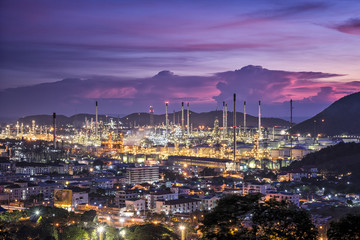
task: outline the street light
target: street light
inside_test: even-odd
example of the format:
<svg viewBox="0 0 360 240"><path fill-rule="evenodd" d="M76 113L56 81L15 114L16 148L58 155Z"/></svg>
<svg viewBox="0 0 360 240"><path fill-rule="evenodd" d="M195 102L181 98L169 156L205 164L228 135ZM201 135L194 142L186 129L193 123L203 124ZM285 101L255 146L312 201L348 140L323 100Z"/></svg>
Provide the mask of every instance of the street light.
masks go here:
<svg viewBox="0 0 360 240"><path fill-rule="evenodd" d="M121 233L122 238L126 238L125 237L126 232L124 228L121 232L120 230L120 235Z"/></svg>
<svg viewBox="0 0 360 240"><path fill-rule="evenodd" d="M121 227L125 226L124 225L125 219L124 218L120 218Z"/></svg>
<svg viewBox="0 0 360 240"><path fill-rule="evenodd" d="M97 229L97 230L99 233L99 239L102 240L103 240L103 236L104 228L103 226L99 226Z"/></svg>
<svg viewBox="0 0 360 240"><path fill-rule="evenodd" d="M184 225L180 225L180 227L179 227L181 231L181 240L185 240L185 226Z"/></svg>
<svg viewBox="0 0 360 240"><path fill-rule="evenodd" d="M38 210L36 210L35 213L35 215L39 216L40 215L40 211Z"/></svg>

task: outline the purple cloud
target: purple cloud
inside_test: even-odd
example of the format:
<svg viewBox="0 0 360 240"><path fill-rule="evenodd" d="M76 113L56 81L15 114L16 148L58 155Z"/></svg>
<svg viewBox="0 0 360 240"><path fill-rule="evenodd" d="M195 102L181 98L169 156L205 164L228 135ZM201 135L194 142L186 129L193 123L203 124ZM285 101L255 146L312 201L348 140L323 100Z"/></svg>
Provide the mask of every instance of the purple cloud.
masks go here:
<svg viewBox="0 0 360 240"><path fill-rule="evenodd" d="M360 18L352 18L350 19L344 23L331 27L339 31L344 33L356 35L360 35Z"/></svg>
<svg viewBox="0 0 360 240"><path fill-rule="evenodd" d="M313 72L293 72L277 70L271 70L257 66L250 65L237 70L217 73L211 76L180 76L168 71L163 71L152 77L142 78L95 77L85 80L74 78L51 83L44 83L26 87L12 88L3 90L0 95L0 101L4 103L2 111L4 116L13 116L48 113L55 112L68 115L85 112L93 112L93 102L99 101L101 112L108 114L123 114L135 112L143 112L148 110L149 105L153 105L156 112L164 112L164 101L170 101L170 109L179 110L181 101L190 102L193 111L209 111L217 108L221 109L222 101L228 101L231 106L232 93L237 93L239 101L246 100L250 106L249 113L256 114L256 104L258 100L262 100L264 105L264 116L285 116L288 108L283 104L292 98L300 104L297 109L301 109L300 105L318 104L320 106L311 110L317 110L334 100L349 93L360 90L360 82L337 83L323 80L329 78L334 78L342 75L329 73ZM297 114L309 116L309 108L305 108Z"/></svg>

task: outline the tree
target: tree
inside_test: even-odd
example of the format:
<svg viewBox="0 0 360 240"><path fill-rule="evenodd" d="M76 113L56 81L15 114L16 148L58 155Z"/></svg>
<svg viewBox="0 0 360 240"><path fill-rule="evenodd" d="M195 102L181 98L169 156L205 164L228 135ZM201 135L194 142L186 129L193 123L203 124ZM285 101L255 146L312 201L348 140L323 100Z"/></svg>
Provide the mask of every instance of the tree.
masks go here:
<svg viewBox="0 0 360 240"><path fill-rule="evenodd" d="M118 230L114 227L110 226L107 226L105 232L105 239L108 240L119 240L120 238L120 234Z"/></svg>
<svg viewBox="0 0 360 240"><path fill-rule="evenodd" d="M330 227L328 231L327 232L328 240L332 240L359 239L360 239L360 214L348 214L348 215L340 219L339 221L335 222L335 221L330 223Z"/></svg>
<svg viewBox="0 0 360 240"><path fill-rule="evenodd" d="M219 200L217 207L214 208L214 210L206 214L199 229L203 233L202 239L236 239L247 238L251 239L251 232L243 223L246 219L247 215L251 213L253 209L257 206L260 199L260 195L248 195L244 196L234 195L229 195Z"/></svg>
<svg viewBox="0 0 360 240"><path fill-rule="evenodd" d="M68 227L64 228L63 232L61 235L61 239L66 240L87 240L89 239L89 235L88 234L85 230L80 227L76 225L71 225Z"/></svg>
<svg viewBox="0 0 360 240"><path fill-rule="evenodd" d="M160 224L146 224L142 225L135 225L125 229L126 234L125 237L126 240L139 240L137 239L146 240L175 240L179 239L179 236L175 233L168 227L164 225Z"/></svg>
<svg viewBox="0 0 360 240"><path fill-rule="evenodd" d="M317 238L317 231L312 223L309 213L304 210L299 208L284 201L280 202L275 200L270 200L261 205L254 211L252 219L254 232L256 236L262 239L284 239L309 240Z"/></svg>
<svg viewBox="0 0 360 240"><path fill-rule="evenodd" d="M317 233L315 227L312 223L310 216L306 211L299 208L286 202L277 202L273 200L265 202L261 201L261 195L248 195L244 196L234 195L230 195L220 200L217 207L212 211L206 214L199 228L203 235L201 239L278 239L309 240L316 239Z"/></svg>
<svg viewBox="0 0 360 240"><path fill-rule="evenodd" d="M82 222L93 222L97 214L98 213L94 210L88 210L90 211L86 211L82 214L81 219Z"/></svg>

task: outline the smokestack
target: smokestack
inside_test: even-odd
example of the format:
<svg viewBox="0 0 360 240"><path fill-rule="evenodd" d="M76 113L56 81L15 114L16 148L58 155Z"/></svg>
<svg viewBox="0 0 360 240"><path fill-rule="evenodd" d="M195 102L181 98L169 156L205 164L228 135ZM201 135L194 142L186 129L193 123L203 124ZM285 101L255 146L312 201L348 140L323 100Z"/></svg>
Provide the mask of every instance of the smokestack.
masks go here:
<svg viewBox="0 0 360 240"><path fill-rule="evenodd" d="M53 141L54 149L56 149L56 114L54 111L53 116Z"/></svg>
<svg viewBox="0 0 360 240"><path fill-rule="evenodd" d="M289 132L290 138L290 142L291 146L290 151L290 160L292 160L292 136L290 131L292 127L293 121L293 113L292 98L290 101L290 128Z"/></svg>
<svg viewBox="0 0 360 240"><path fill-rule="evenodd" d="M168 126L169 122L168 117L168 103L170 102L166 101L165 103L166 109L166 138L168 135Z"/></svg>
<svg viewBox="0 0 360 240"><path fill-rule="evenodd" d="M173 126L175 126L176 122L175 114L175 110L173 110Z"/></svg>
<svg viewBox="0 0 360 240"><path fill-rule="evenodd" d="M292 113L293 109L292 102L293 102L291 98L290 103L290 130L292 128L293 120L293 111Z"/></svg>
<svg viewBox="0 0 360 240"><path fill-rule="evenodd" d="M233 121L233 131L234 143L233 145L234 149L233 156L235 162L236 158L236 95L234 92L234 106Z"/></svg>
<svg viewBox="0 0 360 240"><path fill-rule="evenodd" d="M32 120L32 135L36 136L35 135L35 120Z"/></svg>
<svg viewBox="0 0 360 240"><path fill-rule="evenodd" d="M190 118L189 105L189 101L187 104L187 134L190 134L190 130L189 132L190 126Z"/></svg>
<svg viewBox="0 0 360 240"><path fill-rule="evenodd" d="M228 115L227 104L225 101L225 133L227 136L228 122Z"/></svg>
<svg viewBox="0 0 360 240"><path fill-rule="evenodd" d="M223 100L223 138L225 138L226 131L225 126L225 103Z"/></svg>
<svg viewBox="0 0 360 240"><path fill-rule="evenodd" d="M181 123L182 133L184 136L184 102L182 102L182 108Z"/></svg>
<svg viewBox="0 0 360 240"><path fill-rule="evenodd" d="M154 110L152 106L150 106L150 111L149 109L150 115L150 126L154 126Z"/></svg>
<svg viewBox="0 0 360 240"><path fill-rule="evenodd" d="M261 101L259 101L259 105L258 120L258 125L259 139L261 139Z"/></svg>
<svg viewBox="0 0 360 240"><path fill-rule="evenodd" d="M18 120L16 126L16 132L17 130L16 136L19 136L19 130L20 126Z"/></svg>
<svg viewBox="0 0 360 240"><path fill-rule="evenodd" d="M243 115L244 119L244 135L246 135L246 101L244 101L244 111Z"/></svg>
<svg viewBox="0 0 360 240"><path fill-rule="evenodd" d="M95 134L97 140L98 137L98 103L96 100L96 112L95 127Z"/></svg>

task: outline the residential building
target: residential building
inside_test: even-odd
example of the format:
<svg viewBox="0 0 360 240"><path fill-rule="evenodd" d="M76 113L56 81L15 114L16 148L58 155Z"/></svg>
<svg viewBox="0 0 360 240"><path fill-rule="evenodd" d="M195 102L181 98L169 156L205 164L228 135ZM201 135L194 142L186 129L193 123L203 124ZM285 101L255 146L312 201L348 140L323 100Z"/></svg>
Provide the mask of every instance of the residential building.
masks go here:
<svg viewBox="0 0 360 240"><path fill-rule="evenodd" d="M151 183L158 182L159 180L159 167L141 167L137 168L127 168L126 171L126 183L131 185L145 183Z"/></svg>
<svg viewBox="0 0 360 240"><path fill-rule="evenodd" d="M174 213L190 213L201 210L201 200L189 198L185 198L183 199L179 199L167 201L156 201L156 211L157 213L164 212L167 214Z"/></svg>

